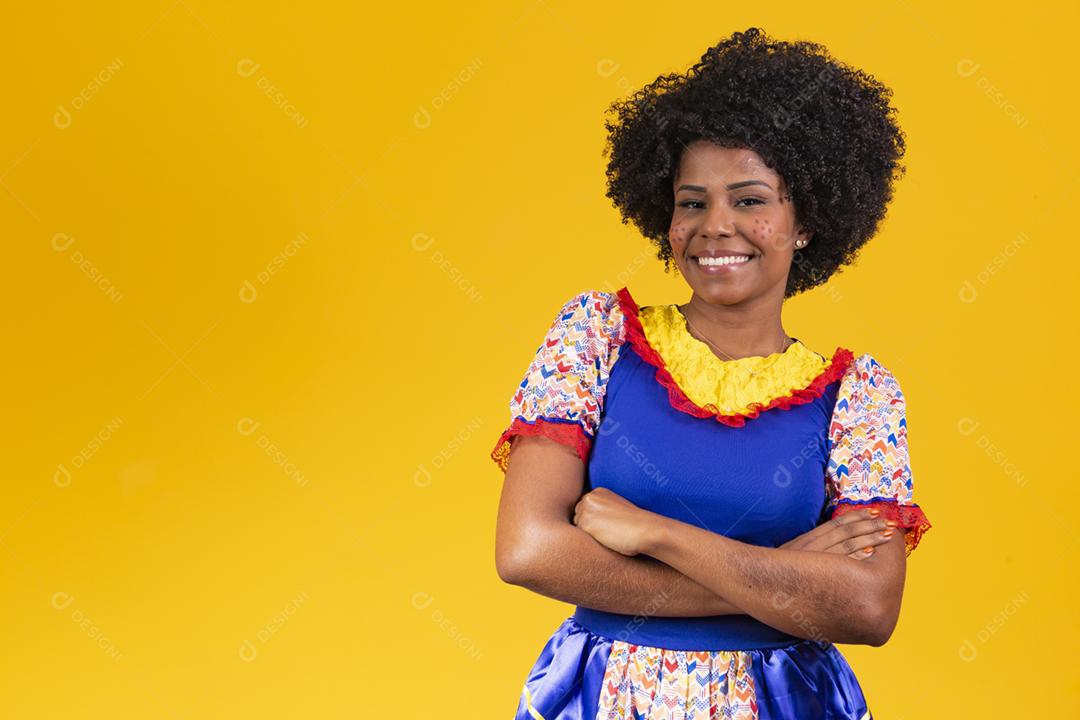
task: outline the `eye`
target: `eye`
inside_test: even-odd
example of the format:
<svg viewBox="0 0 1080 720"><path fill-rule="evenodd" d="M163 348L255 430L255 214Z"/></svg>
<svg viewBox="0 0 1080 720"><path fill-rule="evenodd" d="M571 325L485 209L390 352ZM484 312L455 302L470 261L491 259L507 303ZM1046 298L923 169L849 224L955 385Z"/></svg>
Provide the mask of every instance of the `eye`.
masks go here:
<svg viewBox="0 0 1080 720"><path fill-rule="evenodd" d="M678 207L684 207L696 209L700 209L704 204L700 201L696 200L686 200L678 203ZM736 206L744 202L752 202L756 204L765 204L765 201L759 198L753 197L745 197L747 198L742 198L736 202Z"/></svg>

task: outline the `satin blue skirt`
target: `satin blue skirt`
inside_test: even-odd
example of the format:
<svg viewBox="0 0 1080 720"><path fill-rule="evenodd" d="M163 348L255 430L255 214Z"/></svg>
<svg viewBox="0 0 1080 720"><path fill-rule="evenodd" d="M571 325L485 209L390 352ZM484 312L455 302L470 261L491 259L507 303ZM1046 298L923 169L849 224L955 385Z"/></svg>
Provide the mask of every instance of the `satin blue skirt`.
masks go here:
<svg viewBox="0 0 1080 720"><path fill-rule="evenodd" d="M873 720L854 672L838 649L830 642L803 640L781 647L731 651L702 651L672 650L635 644L594 633L572 616L563 621L546 644L527 676L514 720L607 720L628 719L731 720L747 718L758 720Z"/></svg>

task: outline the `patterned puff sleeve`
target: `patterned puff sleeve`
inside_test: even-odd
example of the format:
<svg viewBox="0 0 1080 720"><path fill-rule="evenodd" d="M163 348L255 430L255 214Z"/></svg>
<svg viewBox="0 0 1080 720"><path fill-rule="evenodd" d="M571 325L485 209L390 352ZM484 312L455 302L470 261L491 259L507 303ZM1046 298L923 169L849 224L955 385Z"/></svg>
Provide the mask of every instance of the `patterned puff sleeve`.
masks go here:
<svg viewBox="0 0 1080 720"><path fill-rule="evenodd" d="M589 290L576 295L565 303L551 325L510 402L510 425L502 434L491 453L492 458L504 473L507 469L512 437L519 435L543 435L573 448L582 461L586 463L599 422L610 371L618 355L618 349L625 337L623 318L616 294L597 290Z"/></svg>
<svg viewBox="0 0 1080 720"><path fill-rule="evenodd" d="M913 502L913 485L908 452L905 401L896 377L866 352L853 361L842 378L828 434L829 456L826 473L827 500L823 519L870 506L880 508L883 517L898 521L897 527L905 533L906 554L910 555L923 535L931 526L921 508Z"/></svg>

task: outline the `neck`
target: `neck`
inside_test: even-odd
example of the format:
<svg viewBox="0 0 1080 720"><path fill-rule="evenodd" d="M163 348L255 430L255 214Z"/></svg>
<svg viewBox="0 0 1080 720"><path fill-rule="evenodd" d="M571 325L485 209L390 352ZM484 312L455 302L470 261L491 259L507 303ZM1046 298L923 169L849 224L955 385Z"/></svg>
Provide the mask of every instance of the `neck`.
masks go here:
<svg viewBox="0 0 1080 720"><path fill-rule="evenodd" d="M791 344L781 322L781 305L772 304L758 308L736 307L710 304L695 293L688 303L677 307L693 326L687 328L697 336L704 334L700 339L714 349L718 348L732 359L754 356L766 356L783 350Z"/></svg>

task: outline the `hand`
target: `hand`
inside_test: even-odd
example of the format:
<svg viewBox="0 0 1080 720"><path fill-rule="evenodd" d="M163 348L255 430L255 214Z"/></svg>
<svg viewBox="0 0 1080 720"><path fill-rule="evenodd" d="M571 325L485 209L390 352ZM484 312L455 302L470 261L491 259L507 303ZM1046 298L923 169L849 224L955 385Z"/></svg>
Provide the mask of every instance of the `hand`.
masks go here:
<svg viewBox="0 0 1080 720"><path fill-rule="evenodd" d="M581 496L574 509L573 524L586 532L603 545L624 555L633 556L639 554L646 545L647 533L654 529L660 516L637 506L608 488L596 488Z"/></svg>
<svg viewBox="0 0 1080 720"><path fill-rule="evenodd" d="M780 546L786 549L805 550L847 554L854 559L865 559L872 556L874 547L889 542L891 536L882 535L883 531L901 532L894 521L871 515L868 508L860 511L849 512L831 519ZM870 553L864 550L869 547Z"/></svg>

